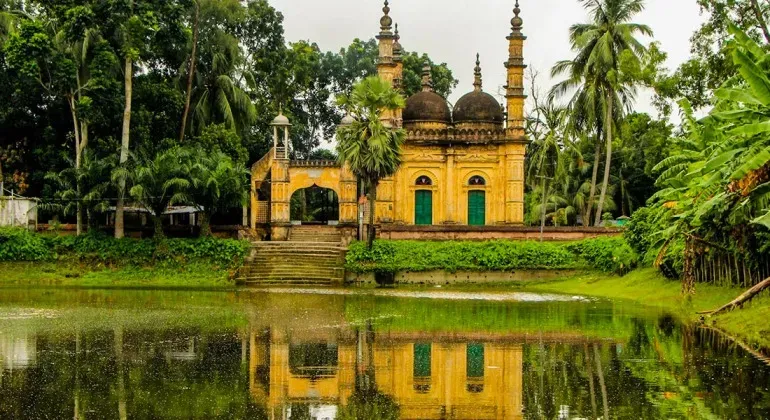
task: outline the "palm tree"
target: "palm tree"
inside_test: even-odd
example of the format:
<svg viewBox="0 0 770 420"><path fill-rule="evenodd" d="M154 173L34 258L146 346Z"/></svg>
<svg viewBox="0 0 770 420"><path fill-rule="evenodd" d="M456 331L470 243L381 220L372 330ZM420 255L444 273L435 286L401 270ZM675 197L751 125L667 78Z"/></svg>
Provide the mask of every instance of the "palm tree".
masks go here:
<svg viewBox="0 0 770 420"><path fill-rule="evenodd" d="M368 247L372 248L376 230L375 225L376 191L381 179L394 175L402 161L401 151L406 135L405 130L384 124L381 118L384 112L405 107L405 101L389 82L374 76L365 79L354 86L351 96L344 95L338 96L338 103L347 109L356 119L350 125L341 127L337 133L337 152L339 161L349 166L350 170L361 179L368 191L370 209L368 235Z"/></svg>
<svg viewBox="0 0 770 420"><path fill-rule="evenodd" d="M197 24L199 33L197 49L197 60L191 68L192 84L189 91L192 104L189 130L197 134L205 127L211 124L224 124L228 129L240 131L254 123L257 118L256 108L245 88L254 88L254 76L248 71L243 69L244 59L243 51L238 39L227 28L237 24L243 17L244 9L237 0L196 1L199 7Z"/></svg>
<svg viewBox="0 0 770 420"><path fill-rule="evenodd" d="M122 166L113 172L113 181L128 180L132 186L129 191L130 196L149 212L153 221L155 238L160 239L164 237L161 217L171 205L186 203L190 202L188 193L192 183L188 177L191 171L191 154L189 150L178 146L158 153L154 156L141 155L137 158L133 167Z"/></svg>
<svg viewBox="0 0 770 420"><path fill-rule="evenodd" d="M620 68L621 59L629 59L639 60L647 49L634 37L638 35L652 36L652 31L648 26L629 22L633 17L644 9L644 0L581 0L588 11L591 19L590 23L573 25L570 30L570 43L577 56L573 60L558 62L552 70L552 77L566 74L567 79L553 87L552 96L562 96L571 91L576 90L570 104L574 114L574 125L578 128L594 128L598 134L603 134L606 148L604 178L595 218L595 225L600 224L607 194L611 170L613 133L616 124L623 114L623 107L628 108L635 95L634 82L623 75ZM597 156L594 171L598 171L599 141L601 136L597 135ZM592 190L595 190L596 176L592 182ZM589 201L593 201L592 193Z"/></svg>
<svg viewBox="0 0 770 420"><path fill-rule="evenodd" d="M195 153L201 157L193 164L191 174L192 178L191 199L200 212L201 230L201 236L211 236L210 218L219 212L226 211L232 208L244 205L248 197L248 177L249 173L242 164L236 163L227 155L221 152L209 153L199 151Z"/></svg>
<svg viewBox="0 0 770 420"><path fill-rule="evenodd" d="M94 228L96 223L96 215L107 211L109 207L108 194L111 190L110 174L114 166L113 159L98 158L92 151L84 151L81 160L80 166L75 166L73 161L71 166L57 173L48 173L45 178L55 183L59 189L54 196L61 202L52 207L67 215L83 211L87 213L88 228Z"/></svg>

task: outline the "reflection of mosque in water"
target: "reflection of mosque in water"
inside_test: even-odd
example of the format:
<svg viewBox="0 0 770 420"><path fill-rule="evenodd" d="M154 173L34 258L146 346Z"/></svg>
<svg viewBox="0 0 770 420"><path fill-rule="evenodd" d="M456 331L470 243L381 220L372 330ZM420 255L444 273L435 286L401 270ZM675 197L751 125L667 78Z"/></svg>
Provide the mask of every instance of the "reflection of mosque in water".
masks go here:
<svg viewBox="0 0 770 420"><path fill-rule="evenodd" d="M335 419L339 408L347 404L358 384L372 382L377 390L393 398L403 419L522 419L522 344L499 337L466 337L456 334L437 335L346 330L321 330L315 333L303 332L302 336L272 328L250 333L250 387L253 396L267 407L271 419L290 419L293 410L304 407L314 419Z"/></svg>

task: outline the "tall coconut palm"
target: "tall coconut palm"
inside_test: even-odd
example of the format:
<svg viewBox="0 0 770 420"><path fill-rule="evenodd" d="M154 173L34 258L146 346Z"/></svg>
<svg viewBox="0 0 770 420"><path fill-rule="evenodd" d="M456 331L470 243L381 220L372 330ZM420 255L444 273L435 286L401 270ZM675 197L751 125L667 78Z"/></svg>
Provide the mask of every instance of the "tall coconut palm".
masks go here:
<svg viewBox="0 0 770 420"><path fill-rule="evenodd" d="M199 0L198 29L199 34L196 46L197 60L191 70L192 77L188 80L191 105L191 118L189 130L197 134L206 126L212 124L224 124L229 129L240 131L253 123L257 117L255 107L246 89L253 88L253 77L243 66L245 60L239 40L228 28L235 26L243 19L245 10L237 0Z"/></svg>
<svg viewBox="0 0 770 420"><path fill-rule="evenodd" d="M381 179L394 175L402 163L401 149L406 136L405 130L387 125L381 120L383 113L403 108L406 104L402 96L386 81L375 76L367 78L355 85L351 94L338 97L338 103L349 111L356 118L350 125L341 127L337 133L337 145L336 149L340 162L348 166L352 172L362 180L367 189L369 197L370 213L368 236L368 246L372 247L376 231L375 225L376 191Z"/></svg>
<svg viewBox="0 0 770 420"><path fill-rule="evenodd" d="M634 82L621 73L621 60L640 60L646 50L645 46L635 37L639 35L652 36L652 31L648 26L629 22L633 18L644 9L644 0L581 0L590 17L590 23L573 25L570 29L570 40L572 48L576 55L574 59L557 63L552 70L552 76L566 75L567 79L554 87L551 94L558 97L575 90L571 103L577 126L590 127L603 134L606 150L604 174L600 196L595 217L595 225L600 223L608 189L611 170L613 131L625 108L629 108L635 96ZM598 171L598 158L594 170ZM601 150L597 143L597 151Z"/></svg>

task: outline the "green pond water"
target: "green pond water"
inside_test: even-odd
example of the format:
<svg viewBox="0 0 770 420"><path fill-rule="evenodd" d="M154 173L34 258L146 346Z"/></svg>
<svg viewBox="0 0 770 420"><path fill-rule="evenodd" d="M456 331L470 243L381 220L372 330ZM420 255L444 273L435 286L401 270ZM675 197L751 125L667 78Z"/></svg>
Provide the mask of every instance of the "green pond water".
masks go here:
<svg viewBox="0 0 770 420"><path fill-rule="evenodd" d="M223 292L56 289L9 289L0 289L0 419L571 419L575 418L652 419L675 418L755 419L770 418L770 367L713 332L682 324L669 314L631 304L566 296L486 291L480 293L429 289L372 291L344 290L287 290Z"/></svg>

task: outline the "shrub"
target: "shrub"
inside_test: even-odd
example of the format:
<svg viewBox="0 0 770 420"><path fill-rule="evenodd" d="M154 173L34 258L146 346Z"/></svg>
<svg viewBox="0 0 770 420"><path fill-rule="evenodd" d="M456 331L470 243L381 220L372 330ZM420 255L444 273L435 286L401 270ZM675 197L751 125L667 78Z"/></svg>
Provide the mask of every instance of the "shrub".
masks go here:
<svg viewBox="0 0 770 420"><path fill-rule="evenodd" d="M399 271L420 272L435 270L458 271L508 271L526 269L560 269L593 268L608 272L626 273L637 265L638 257L621 237L589 240L565 244L561 243L501 240L481 242L461 242L375 241L373 248L369 251L364 243L353 243L347 255L347 269L356 273L373 272L395 272Z"/></svg>
<svg viewBox="0 0 770 420"><path fill-rule="evenodd" d="M22 228L0 228L0 261L41 261L51 259L53 254L42 237Z"/></svg>
<svg viewBox="0 0 770 420"><path fill-rule="evenodd" d="M39 241L50 257L57 256L61 258L74 259L86 262L117 266L130 265L149 265L157 263L180 265L192 262L206 262L228 268L235 268L241 265L250 248L250 244L246 241L207 238L197 239L171 239L163 241L157 241L153 239L118 239L99 233L91 233L79 236L44 236L27 233L32 237ZM21 259L13 258L7 260L24 261Z"/></svg>
<svg viewBox="0 0 770 420"><path fill-rule="evenodd" d="M576 268L580 265L573 254L562 245L553 243L544 243L500 240L499 241L471 242L376 241L372 250L368 250L363 243L352 243L347 256L347 268L353 272L402 271L418 272L435 270L460 271L509 271L519 269L561 269Z"/></svg>
<svg viewBox="0 0 770 420"><path fill-rule="evenodd" d="M615 238L601 238L584 240L567 245L567 248L584 260L589 266L602 271L623 274L629 271L637 265L638 261L638 256L622 237Z"/></svg>
<svg viewBox="0 0 770 420"><path fill-rule="evenodd" d="M649 251L653 244L653 238L658 231L662 230L657 221L657 211L651 208L643 207L634 212L631 219L627 225L624 233L624 237L629 245L633 248L636 253L640 255L644 255Z"/></svg>

